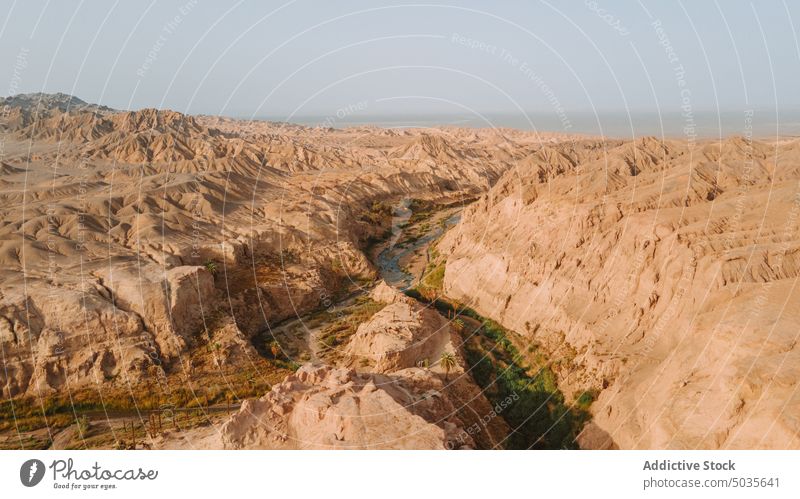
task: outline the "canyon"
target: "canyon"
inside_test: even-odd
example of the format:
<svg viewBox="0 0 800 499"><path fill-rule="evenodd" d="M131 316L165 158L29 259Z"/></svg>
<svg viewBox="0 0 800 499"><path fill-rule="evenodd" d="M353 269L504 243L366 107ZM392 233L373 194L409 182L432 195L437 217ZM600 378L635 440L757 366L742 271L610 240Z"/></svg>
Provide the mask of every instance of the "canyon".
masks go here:
<svg viewBox="0 0 800 499"><path fill-rule="evenodd" d="M29 94L3 100L0 225L0 335L4 446L70 447L199 448L798 448L800 421L797 278L800 140L733 137L692 143L646 137L632 141L510 129L322 127L188 115L166 110L117 111L65 95ZM200 423L175 416L188 409L201 412ZM96 411L89 422L76 421L84 407Z"/></svg>

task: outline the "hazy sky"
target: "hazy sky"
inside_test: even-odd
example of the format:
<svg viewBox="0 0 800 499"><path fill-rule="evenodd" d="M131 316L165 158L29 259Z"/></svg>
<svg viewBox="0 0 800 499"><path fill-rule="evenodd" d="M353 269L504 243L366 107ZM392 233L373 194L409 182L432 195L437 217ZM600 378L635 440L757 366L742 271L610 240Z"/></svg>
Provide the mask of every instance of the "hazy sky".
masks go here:
<svg viewBox="0 0 800 499"><path fill-rule="evenodd" d="M583 111L680 111L682 104L696 110L800 109L800 53L795 24L800 23L800 1L568 1L443 1L427 4L398 1L230 1L189 0L167 1L2 1L0 41L0 94L61 91L116 108L166 107L192 113L280 117L432 113L517 113L521 110L551 114L556 118Z"/></svg>

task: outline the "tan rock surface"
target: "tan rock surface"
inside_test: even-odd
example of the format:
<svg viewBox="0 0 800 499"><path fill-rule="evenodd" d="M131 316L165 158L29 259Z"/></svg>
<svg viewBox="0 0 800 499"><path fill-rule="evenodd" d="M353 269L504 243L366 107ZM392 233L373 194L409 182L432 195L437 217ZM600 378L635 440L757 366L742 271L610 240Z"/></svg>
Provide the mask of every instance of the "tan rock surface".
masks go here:
<svg viewBox="0 0 800 499"><path fill-rule="evenodd" d="M381 281L371 293L372 299L389 304L359 326L345 350L345 355L350 357L352 367L368 363L371 369L377 372L388 372L424 364L434 365L444 351L455 353L451 341L452 332L447 320L435 311L403 295Z"/></svg>
<svg viewBox="0 0 800 499"><path fill-rule="evenodd" d="M198 266L183 266L167 269L154 265L124 265L120 264L97 272L102 284L111 292L115 306L119 309L135 313L142 319L147 329L152 332L162 354L168 358L176 357L185 351L192 334L203 325L204 311L215 305L215 292L213 278L207 270Z"/></svg>
<svg viewBox="0 0 800 499"><path fill-rule="evenodd" d="M5 332L2 346L4 354L4 369L0 370L0 385L4 397L45 394L92 385L101 385L116 379L122 382L138 382L152 362L153 347L148 347L148 335L138 315L109 307L108 296L104 296L104 290L89 288L82 292L65 287L52 291L37 287L30 287L26 296L22 294L20 288L5 288L0 305Z"/></svg>
<svg viewBox="0 0 800 499"><path fill-rule="evenodd" d="M363 250L391 227L391 208L404 199L453 200L479 197L438 247L447 257L444 292L513 329L548 352L567 398L585 389L599 390L592 423L581 437L584 445L629 448L800 448L798 316L800 140L761 142L737 137L695 145L649 138L628 142L509 130L324 128L191 116L151 109L121 113L67 96L32 95L7 99L8 117L0 131L5 147L0 169L0 336L4 357L0 388L3 397L63 393L69 389L143 382L150 371L171 370L202 335L213 333L221 364L235 368L256 354L250 339L264 327L325 305L342 282L376 276ZM372 297L389 305L359 327L346 349L348 367L309 367L251 406L260 417L239 414L228 424L226 446L369 447L385 443L440 448L492 408L464 371L457 339L441 316L381 285ZM468 446L491 447L509 431L497 417L492 426L456 441ZM456 353L460 364L447 383L435 360L444 350ZM373 416L392 413L391 426ZM413 367L428 357L431 369ZM422 403L430 389L441 396Z"/></svg>
<svg viewBox="0 0 800 499"><path fill-rule="evenodd" d="M451 231L439 249L448 254L444 291L545 347L559 363L561 386L569 393L588 388L602 391L593 407L594 423L621 448L800 448L800 389L800 350L797 345L800 293L795 286L799 272L798 205L800 142L770 144L738 138L700 144L691 150L681 143L646 138L623 144L589 141L545 147L508 172L481 201L465 210L461 224Z"/></svg>
<svg viewBox="0 0 800 499"><path fill-rule="evenodd" d="M441 395L442 383L437 376L417 370L402 377L393 377L376 374L360 374L344 368L307 364L259 400L245 402L239 412L221 427L221 439L225 448L241 448L300 449L306 448L399 449L445 449L449 441L455 442L460 423L454 415L455 409L449 401ZM472 444L470 439L464 446Z"/></svg>

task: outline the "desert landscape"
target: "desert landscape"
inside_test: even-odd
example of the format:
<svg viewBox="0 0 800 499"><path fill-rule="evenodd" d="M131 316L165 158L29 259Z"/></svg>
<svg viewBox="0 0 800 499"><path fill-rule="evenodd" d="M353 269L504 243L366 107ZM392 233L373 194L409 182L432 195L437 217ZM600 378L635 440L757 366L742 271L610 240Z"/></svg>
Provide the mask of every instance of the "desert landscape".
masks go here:
<svg viewBox="0 0 800 499"><path fill-rule="evenodd" d="M800 448L800 290L795 289L800 268L800 139L739 136L693 141L641 137L631 140L506 128L318 126L184 114L163 109L119 111L64 94L21 94L3 99L0 224L0 392L0 447L11 449L775 449Z"/></svg>

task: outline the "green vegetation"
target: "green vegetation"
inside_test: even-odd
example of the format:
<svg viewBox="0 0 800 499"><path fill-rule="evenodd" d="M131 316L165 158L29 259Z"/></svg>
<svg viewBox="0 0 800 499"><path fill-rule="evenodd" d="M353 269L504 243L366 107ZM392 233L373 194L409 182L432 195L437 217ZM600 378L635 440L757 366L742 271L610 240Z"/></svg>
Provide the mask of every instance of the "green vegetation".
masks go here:
<svg viewBox="0 0 800 499"><path fill-rule="evenodd" d="M409 205L409 209L411 210L412 214L408 221L408 225L412 225L427 219L434 215L438 211L444 207L429 201L417 199L412 199Z"/></svg>
<svg viewBox="0 0 800 499"><path fill-rule="evenodd" d="M442 290L445 273L445 265L444 262L431 266L430 263L421 281L421 285L428 289L438 291Z"/></svg>
<svg viewBox="0 0 800 499"><path fill-rule="evenodd" d="M541 354L534 355L535 365L529 365L510 339L511 333L494 321L482 317L468 307L458 308L444 299L426 299L418 288L405 293L411 297L431 304L443 315L453 314L465 323L462 333L467 364L473 378L494 406L507 404L499 414L513 430L504 444L508 449L545 449L576 448L575 439L590 415L588 409L594 399L594 392L585 392L579 396L573 408L568 407L557 385L556 377Z"/></svg>
<svg viewBox="0 0 800 499"><path fill-rule="evenodd" d="M429 233L431 228L430 224L427 220L431 218L435 215L444 207L432 202L415 199L410 201L409 208L411 215L407 221L401 225L403 232L403 239L396 244L401 247L413 244Z"/></svg>
<svg viewBox="0 0 800 499"><path fill-rule="evenodd" d="M26 435L17 435L16 437L4 442L0 442L0 450L43 450L47 449L51 446L51 442L48 437L38 438L36 436Z"/></svg>
<svg viewBox="0 0 800 499"><path fill-rule="evenodd" d="M289 370L293 372L297 371L300 367L299 363L289 360L276 360L275 363L276 366L282 369Z"/></svg>
<svg viewBox="0 0 800 499"><path fill-rule="evenodd" d="M587 415L591 405L596 399L598 394L596 390L592 389L592 390L583 391L577 396L574 404L577 410L581 411Z"/></svg>
<svg viewBox="0 0 800 499"><path fill-rule="evenodd" d="M378 201L373 201L369 211L361 219L372 224L379 225L386 221L393 213L393 209L389 204Z"/></svg>
<svg viewBox="0 0 800 499"><path fill-rule="evenodd" d="M442 352L439 362L441 366L445 371L445 381L448 381L449 373L457 364L455 356L449 352Z"/></svg>
<svg viewBox="0 0 800 499"><path fill-rule="evenodd" d="M107 387L100 393L95 389L76 390L69 395L52 395L40 401L34 398L18 398L0 402L0 432L27 433L49 427L52 433L76 423L79 432L84 434L89 430L91 419L105 420L105 414L136 414L149 411L157 411L167 406L177 409L195 408L199 410L224 403L229 400L238 400L260 396L271 389L271 384L283 378L289 370L298 369L291 363L275 361L272 365L264 365L258 370L231 370L226 372L200 376L190 382L173 374L159 383L154 376L147 389L139 390L133 398L125 387ZM14 439L12 448L46 448L50 443L27 435L22 435L23 442Z"/></svg>
<svg viewBox="0 0 800 499"><path fill-rule="evenodd" d="M279 359L282 353L282 350L280 344L276 341L274 340L270 342L269 346L269 350L271 354L273 359Z"/></svg>
<svg viewBox="0 0 800 499"><path fill-rule="evenodd" d="M84 437L90 429L90 422L89 418L85 415L80 415L76 420L76 425L79 433L81 437Z"/></svg>
<svg viewBox="0 0 800 499"><path fill-rule="evenodd" d="M433 300L441 294L445 275L446 265L446 260L442 257L433 245L428 250L428 262L417 287L420 294L429 300Z"/></svg>
<svg viewBox="0 0 800 499"><path fill-rule="evenodd" d="M0 432L13 431L27 432L47 426L43 417L41 411L33 410L32 404L37 403L33 400L25 401L24 407L20 400L17 400L13 413L11 409L11 402L7 401L0 404ZM47 422L51 428L63 428L75 422L74 418L72 414L64 413L55 414L50 412Z"/></svg>

